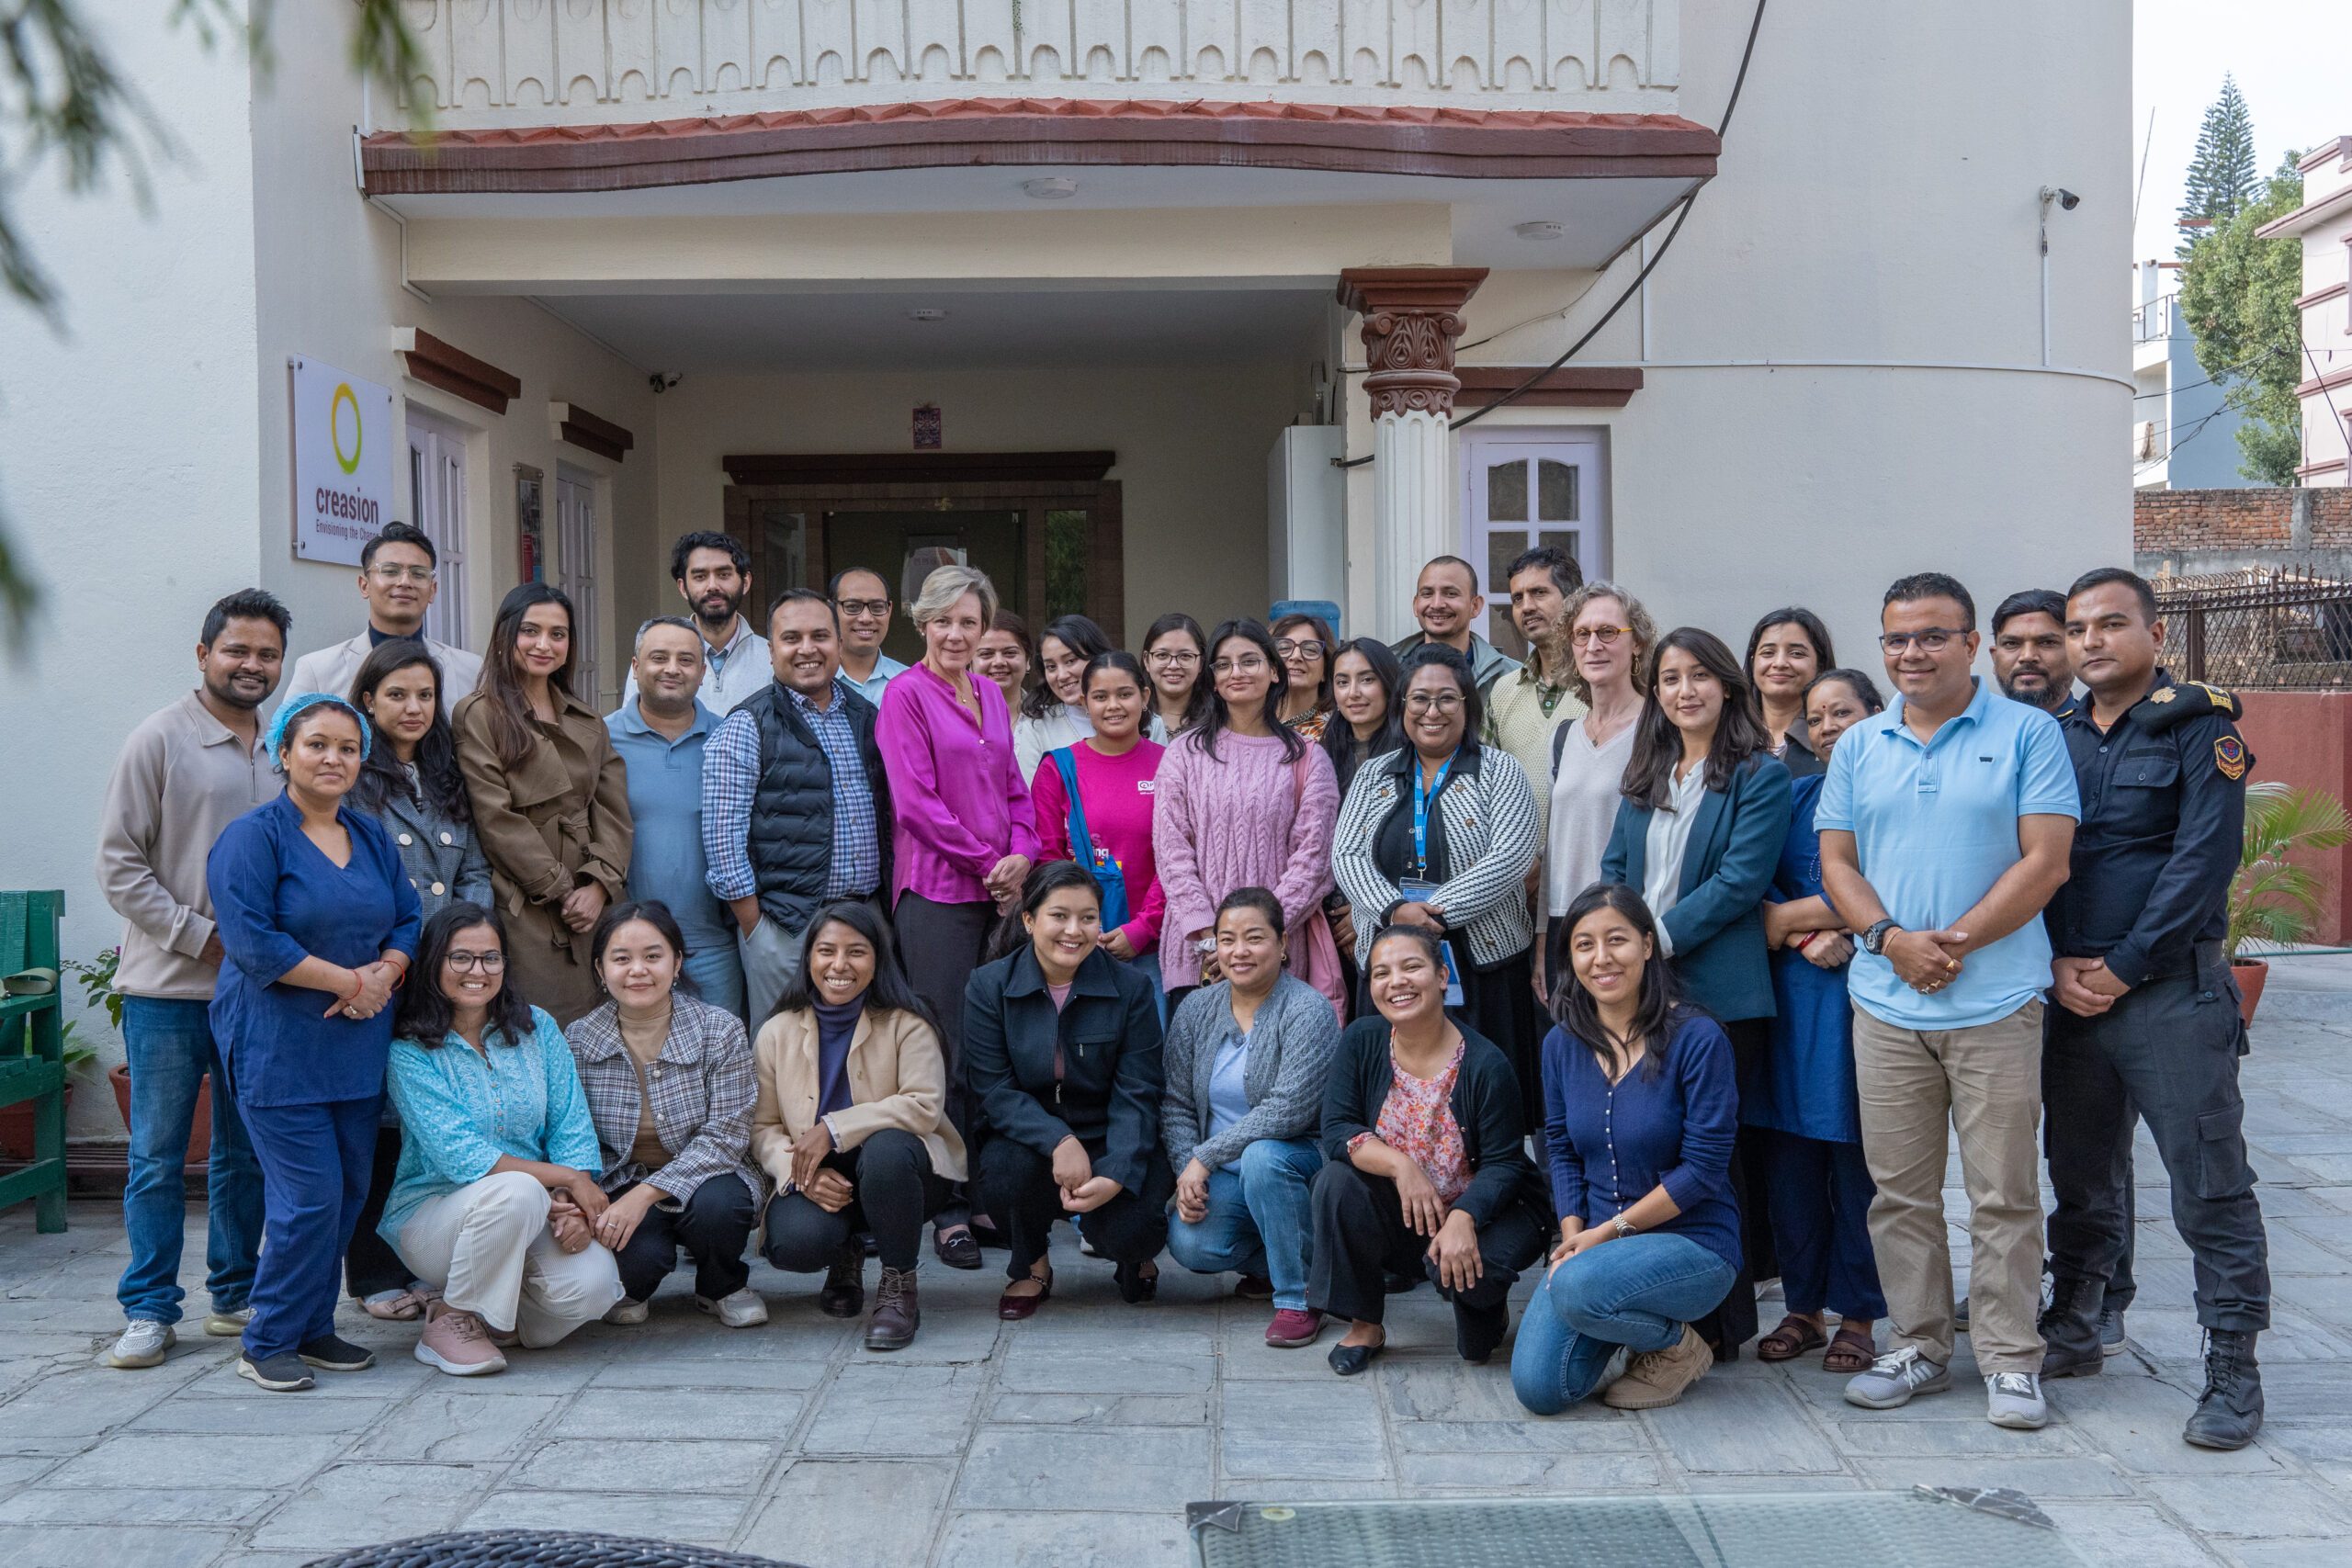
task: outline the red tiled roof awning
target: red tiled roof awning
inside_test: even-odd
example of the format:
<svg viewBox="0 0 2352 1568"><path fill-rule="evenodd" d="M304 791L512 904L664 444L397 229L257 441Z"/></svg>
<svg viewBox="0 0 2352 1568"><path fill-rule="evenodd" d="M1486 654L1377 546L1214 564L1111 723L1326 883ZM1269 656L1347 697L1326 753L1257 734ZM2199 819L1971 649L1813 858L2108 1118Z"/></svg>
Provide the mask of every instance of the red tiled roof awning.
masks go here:
<svg viewBox="0 0 2352 1568"><path fill-rule="evenodd" d="M1714 132L1680 116L1213 101L967 98L946 101L628 123L447 131L421 140L403 132L377 132L363 141L362 169L368 195L595 192L817 174L984 165L1191 165L1490 179L1710 178L1721 146Z"/></svg>

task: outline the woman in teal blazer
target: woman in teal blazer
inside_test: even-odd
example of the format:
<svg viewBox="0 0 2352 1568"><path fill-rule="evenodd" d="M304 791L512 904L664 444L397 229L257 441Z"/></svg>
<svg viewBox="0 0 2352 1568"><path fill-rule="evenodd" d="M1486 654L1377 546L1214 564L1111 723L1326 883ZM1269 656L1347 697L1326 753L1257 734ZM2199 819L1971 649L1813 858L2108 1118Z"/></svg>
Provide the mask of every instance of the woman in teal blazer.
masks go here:
<svg viewBox="0 0 2352 1568"><path fill-rule="evenodd" d="M1733 1045L1743 1098L1759 1087L1776 1005L1761 911L1792 817L1792 780L1755 716L1747 674L1734 652L1708 632L1683 626L1662 637L1648 666L1645 702L1601 875L1638 889L1657 920L1659 938L1682 997L1722 1021ZM1749 1129L1743 1124L1730 1174L1744 1213L1747 1267L1715 1315L1695 1325L1726 1360L1758 1327L1750 1280L1779 1273L1768 1223L1761 1159L1748 1155Z"/></svg>

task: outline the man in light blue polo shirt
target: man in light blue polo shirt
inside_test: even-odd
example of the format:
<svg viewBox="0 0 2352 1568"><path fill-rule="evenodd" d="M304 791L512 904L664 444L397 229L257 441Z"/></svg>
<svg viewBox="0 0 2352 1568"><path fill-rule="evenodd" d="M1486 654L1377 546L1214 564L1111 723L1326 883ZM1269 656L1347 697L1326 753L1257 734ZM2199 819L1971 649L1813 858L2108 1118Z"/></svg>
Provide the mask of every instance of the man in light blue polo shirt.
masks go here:
<svg viewBox="0 0 2352 1568"><path fill-rule="evenodd" d="M683 617L664 616L647 622L639 631L630 668L632 694L606 720L612 746L626 766L628 796L636 832L626 883L631 899L659 899L675 917L688 949L684 971L702 1000L743 1017L745 986L731 915L708 887L701 828L704 750L718 720L696 694L705 678L704 643L695 625Z"/></svg>
<svg viewBox="0 0 2352 1568"><path fill-rule="evenodd" d="M1839 738L1816 809L1826 895L1862 940L1849 976L1863 1149L1876 1189L1869 1224L1894 1331L1888 1352L1846 1387L1849 1402L1886 1409L1950 1387L1955 1306L1941 1192L1951 1127L1956 1127L1972 1214L1971 1337L1995 1425L2034 1429L2048 1420L2038 1378L2044 1348L2036 1325L2043 1242L2038 1177L2042 1000L2052 953L2040 912L2064 878L2080 801L2064 739L2047 712L2007 699L1970 672L1979 647L1973 598L1956 580L1930 572L1900 579L1885 594L1881 643L1896 701Z"/></svg>

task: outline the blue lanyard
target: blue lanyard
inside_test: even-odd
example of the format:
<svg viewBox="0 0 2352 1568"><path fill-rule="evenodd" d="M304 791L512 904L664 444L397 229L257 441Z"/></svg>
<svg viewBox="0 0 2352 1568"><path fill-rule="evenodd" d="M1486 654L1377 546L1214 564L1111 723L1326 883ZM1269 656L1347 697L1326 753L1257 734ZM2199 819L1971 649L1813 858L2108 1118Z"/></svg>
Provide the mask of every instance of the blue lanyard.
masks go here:
<svg viewBox="0 0 2352 1568"><path fill-rule="evenodd" d="M1425 793L1421 784L1422 769L1418 755L1409 758L1413 784L1413 817L1414 870L1424 878L1429 874L1428 822L1430 806L1443 786L1453 763L1459 754L1458 749L1440 768Z"/></svg>

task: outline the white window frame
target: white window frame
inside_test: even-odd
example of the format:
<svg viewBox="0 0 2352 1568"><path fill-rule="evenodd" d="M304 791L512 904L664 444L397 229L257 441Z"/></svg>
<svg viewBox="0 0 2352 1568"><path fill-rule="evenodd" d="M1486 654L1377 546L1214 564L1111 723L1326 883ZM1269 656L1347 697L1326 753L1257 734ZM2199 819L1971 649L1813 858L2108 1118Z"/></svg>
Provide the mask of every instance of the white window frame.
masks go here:
<svg viewBox="0 0 2352 1568"><path fill-rule="evenodd" d="M605 712L606 699L601 677L601 610L597 596L600 580L599 483L594 476L562 463L555 475L554 514L556 540L555 582L571 601L575 619L572 682L574 694L597 712Z"/></svg>
<svg viewBox="0 0 2352 1568"><path fill-rule="evenodd" d="M1465 433L1459 440L1461 524L1461 553L1482 576L1487 572L1492 536L1513 532L1529 543L1542 533L1570 533L1576 535L1576 557L1587 581L1609 576L1610 556L1608 445L1605 427L1509 426ZM1494 521L1487 516L1489 468L1515 460L1531 462L1549 458L1577 469L1577 517L1567 521ZM1496 617L1509 617L1509 582L1481 582L1486 606L1473 628L1492 642ZM1537 471L1529 472L1529 511L1539 511Z"/></svg>
<svg viewBox="0 0 2352 1568"><path fill-rule="evenodd" d="M468 431L413 402L406 409L412 522L434 542L436 557L436 593L426 613L423 632L429 638L461 649L467 646L468 608L467 576Z"/></svg>

